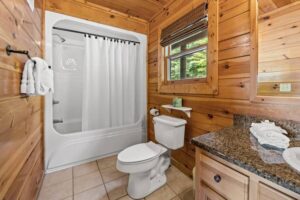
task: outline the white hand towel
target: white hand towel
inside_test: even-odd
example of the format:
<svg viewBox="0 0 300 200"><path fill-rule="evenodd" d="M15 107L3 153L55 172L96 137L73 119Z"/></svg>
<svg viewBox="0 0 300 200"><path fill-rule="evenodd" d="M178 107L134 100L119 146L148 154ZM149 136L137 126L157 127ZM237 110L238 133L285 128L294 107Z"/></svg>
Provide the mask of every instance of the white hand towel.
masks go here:
<svg viewBox="0 0 300 200"><path fill-rule="evenodd" d="M286 136L283 134L287 134L287 131L278 126L274 125L276 124L268 121L263 121L265 122L257 123L252 123L251 125L250 132L251 132L253 136L255 136L260 144L266 144L274 146L285 149L286 148L289 146L290 139Z"/></svg>
<svg viewBox="0 0 300 200"><path fill-rule="evenodd" d="M34 69L35 86L36 94L39 95L44 95L50 92L54 93L53 78L53 73L52 69L49 69L49 67L45 60L41 59L42 58L34 57L36 58L32 58L36 61L36 65Z"/></svg>
<svg viewBox="0 0 300 200"><path fill-rule="evenodd" d="M267 120L264 121L260 123L252 123L251 126L255 128L258 132L268 131L271 130L275 132L277 132L281 134L287 134L287 131L278 126L276 126L274 122L270 122Z"/></svg>
<svg viewBox="0 0 300 200"><path fill-rule="evenodd" d="M23 94L31 95L35 94L34 82L33 71L34 63L30 60L29 60L25 63L22 76L20 92Z"/></svg>
<svg viewBox="0 0 300 200"><path fill-rule="evenodd" d="M273 146L275 146L279 148L285 149L289 147L289 145L290 139L284 135L283 134L279 134L276 132L269 131L261 133L257 133L252 126L250 129L250 131L254 137L256 137L258 141L261 145L267 144Z"/></svg>

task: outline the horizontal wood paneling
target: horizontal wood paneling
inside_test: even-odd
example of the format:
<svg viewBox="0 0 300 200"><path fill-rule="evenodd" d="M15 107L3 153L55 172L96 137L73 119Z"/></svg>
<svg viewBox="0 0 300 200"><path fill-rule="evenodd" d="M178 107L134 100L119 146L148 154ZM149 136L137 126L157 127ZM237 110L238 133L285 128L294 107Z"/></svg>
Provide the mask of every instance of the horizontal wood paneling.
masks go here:
<svg viewBox="0 0 300 200"><path fill-rule="evenodd" d="M232 9L236 9L235 8L240 6L246 2L248 2L248 0L220 0L219 3L220 13L224 15L226 13L227 15L231 15L231 13L237 13ZM225 12L229 10L230 10L230 12ZM239 15L241 12L243 11L239 12Z"/></svg>
<svg viewBox="0 0 300 200"><path fill-rule="evenodd" d="M245 56L243 57L242 57L230 59L219 61L219 78L234 78L249 77L250 75L250 56Z"/></svg>
<svg viewBox="0 0 300 200"><path fill-rule="evenodd" d="M125 2L122 0L113 0L115 1L107 0L86 0L87 2L96 4L115 10L125 13L129 15L141 18L146 20L150 20L155 14L161 11L164 7L166 5L173 0L149 0L145 1L135 0L128 0Z"/></svg>
<svg viewBox="0 0 300 200"><path fill-rule="evenodd" d="M219 85L219 93L218 97L220 98L237 99L245 99L245 100L249 99L250 87L250 79L248 78L236 78L234 79L221 79Z"/></svg>
<svg viewBox="0 0 300 200"><path fill-rule="evenodd" d="M13 185L6 194L4 198L5 200L20 199L28 199L36 194L38 190L38 188L41 182L42 174L34 173L31 172L38 171L41 173L43 171L42 169L38 169L38 167L42 167L43 163L42 156L43 151L43 147L42 142L39 142L34 149L24 165L24 166L14 181L12 185ZM30 184L25 185L24 186L24 182L28 182ZM23 194L22 191L26 191ZM32 176L37 176L33 178L32 177Z"/></svg>
<svg viewBox="0 0 300 200"><path fill-rule="evenodd" d="M226 40L219 42L219 61L227 59L230 59L245 56L249 56L250 54L250 34L248 33L243 35L242 35Z"/></svg>
<svg viewBox="0 0 300 200"><path fill-rule="evenodd" d="M299 86L300 82L300 67L299 63L300 55L300 17L299 13L300 6L300 2L298 2L281 8L280 10L274 10L267 16L260 18L258 25L259 38L258 59L258 92L260 95L277 96L281 95L286 97L291 96L299 96L300 94ZM291 83L291 92L281 92L279 88L281 83Z"/></svg>
<svg viewBox="0 0 300 200"><path fill-rule="evenodd" d="M259 65L259 69L258 67L259 72L276 72L291 71L300 70L300 58L295 58L293 59L289 59L272 61L268 62L260 62Z"/></svg>
<svg viewBox="0 0 300 200"><path fill-rule="evenodd" d="M220 29L219 36L219 40L222 41L228 39L230 39L237 36L251 32L250 31L250 22L249 15L250 15L249 11L248 11L234 17L220 23L219 26L219 31Z"/></svg>
<svg viewBox="0 0 300 200"><path fill-rule="evenodd" d="M292 3L298 0L262 0L264 1L259 1L259 13L261 14L265 14L273 11L277 9Z"/></svg>
<svg viewBox="0 0 300 200"><path fill-rule="evenodd" d="M190 9L203 1L199 0L187 1L182 0L174 2L167 8L150 21L149 38L149 43L148 76L148 109L152 107L159 108L161 113L187 119L187 123L185 134L185 146L172 154L173 164L177 166L184 172L190 175L194 160L194 151L189 142L191 138L208 132L217 130L232 125L233 114L260 115L273 118L282 118L294 120L299 120L300 109L295 109L294 107L280 104L270 104L250 103L250 96L250 23L249 0L219 0L220 17L219 26L219 61L218 65L219 75L219 94L212 96L194 96L182 94L183 100L183 105L192 108L191 118L189 119L182 113L173 111L169 113L164 110L160 105L169 104L176 95L171 95L159 94L155 88L157 81L156 75L158 66L157 61L158 37L157 39L159 25L172 18L178 13L178 9ZM148 117L148 135L149 139L155 141L153 125L151 116ZM269 71L272 69L265 62L264 70ZM285 62L286 67L291 63ZM299 70L295 66L293 70Z"/></svg>
<svg viewBox="0 0 300 200"><path fill-rule="evenodd" d="M291 92L280 92L279 88L280 88L279 84L283 82L282 81L280 82L262 82L258 84L258 88L259 94L266 96L284 96L288 97L292 95L292 96L296 96L299 97L300 95L300 84L299 82L295 82L291 83Z"/></svg>
<svg viewBox="0 0 300 200"><path fill-rule="evenodd" d="M24 64L27 59L25 55L14 55L8 56L4 53L4 49L8 44L17 49L24 50L28 50L32 56L41 56L42 49L41 45L42 37L42 0L35 0L36 8L33 13L29 7L26 0L15 0L13 1L0 1L0 48L3 53L0 54L0 116L0 152L0 199L12 200L13 199L35 199L38 191L40 181L43 175L43 145L42 141L43 131L43 114L42 107L43 98L39 97L33 97L23 98L19 95L21 74Z"/></svg>
<svg viewBox="0 0 300 200"><path fill-rule="evenodd" d="M96 22L125 29L145 34L149 33L148 32L148 22L143 20L132 17L122 13L118 12L102 7L79 2L74 0L63 0L65 1L57 0L46 0L46 9L51 11L60 13Z"/></svg>
<svg viewBox="0 0 300 200"><path fill-rule="evenodd" d="M249 9L249 5L248 1L242 0L237 0L234 2L238 3L237 5L230 10L230 12L226 12L226 10L222 9L221 4L220 7L220 11L221 9L220 16L220 22L226 21L227 20L238 15L243 12L247 12ZM228 1L228 2L225 3L228 4L230 3L232 7L233 2ZM229 7L227 4L227 8Z"/></svg>

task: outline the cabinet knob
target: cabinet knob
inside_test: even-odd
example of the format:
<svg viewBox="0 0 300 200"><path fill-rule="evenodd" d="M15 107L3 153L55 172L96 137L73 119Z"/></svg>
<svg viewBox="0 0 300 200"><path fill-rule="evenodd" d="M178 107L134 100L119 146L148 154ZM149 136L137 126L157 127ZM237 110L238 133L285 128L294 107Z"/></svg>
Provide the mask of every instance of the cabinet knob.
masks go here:
<svg viewBox="0 0 300 200"><path fill-rule="evenodd" d="M222 179L220 175L215 175L214 178L215 182L219 183L221 180Z"/></svg>

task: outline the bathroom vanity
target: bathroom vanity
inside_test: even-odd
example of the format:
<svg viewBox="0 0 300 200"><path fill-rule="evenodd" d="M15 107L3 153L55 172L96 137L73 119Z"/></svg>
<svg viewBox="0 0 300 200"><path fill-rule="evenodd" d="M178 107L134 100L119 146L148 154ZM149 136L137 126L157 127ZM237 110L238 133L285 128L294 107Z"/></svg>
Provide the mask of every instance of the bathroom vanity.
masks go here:
<svg viewBox="0 0 300 200"><path fill-rule="evenodd" d="M252 122L257 122L262 120L254 117L238 116L234 116L234 126L215 132L209 133L195 138L191 141L196 147L196 199L200 200L293 200L300 199L300 174L284 162L280 151L276 151L263 148L250 133L249 128ZM300 146L299 133L299 124L294 124L289 121L278 121L277 124L287 130L291 140L290 147L295 147Z"/></svg>

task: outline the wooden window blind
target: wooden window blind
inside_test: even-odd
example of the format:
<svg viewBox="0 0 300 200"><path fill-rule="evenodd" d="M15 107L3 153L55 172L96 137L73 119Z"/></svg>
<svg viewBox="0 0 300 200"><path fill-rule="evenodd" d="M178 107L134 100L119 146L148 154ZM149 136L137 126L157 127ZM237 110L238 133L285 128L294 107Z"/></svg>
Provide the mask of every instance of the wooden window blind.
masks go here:
<svg viewBox="0 0 300 200"><path fill-rule="evenodd" d="M205 30L206 30L208 25L207 16L207 3L204 3L194 9L190 12L177 20L162 30L160 44L164 47L169 45L177 41L179 41L189 36Z"/></svg>

